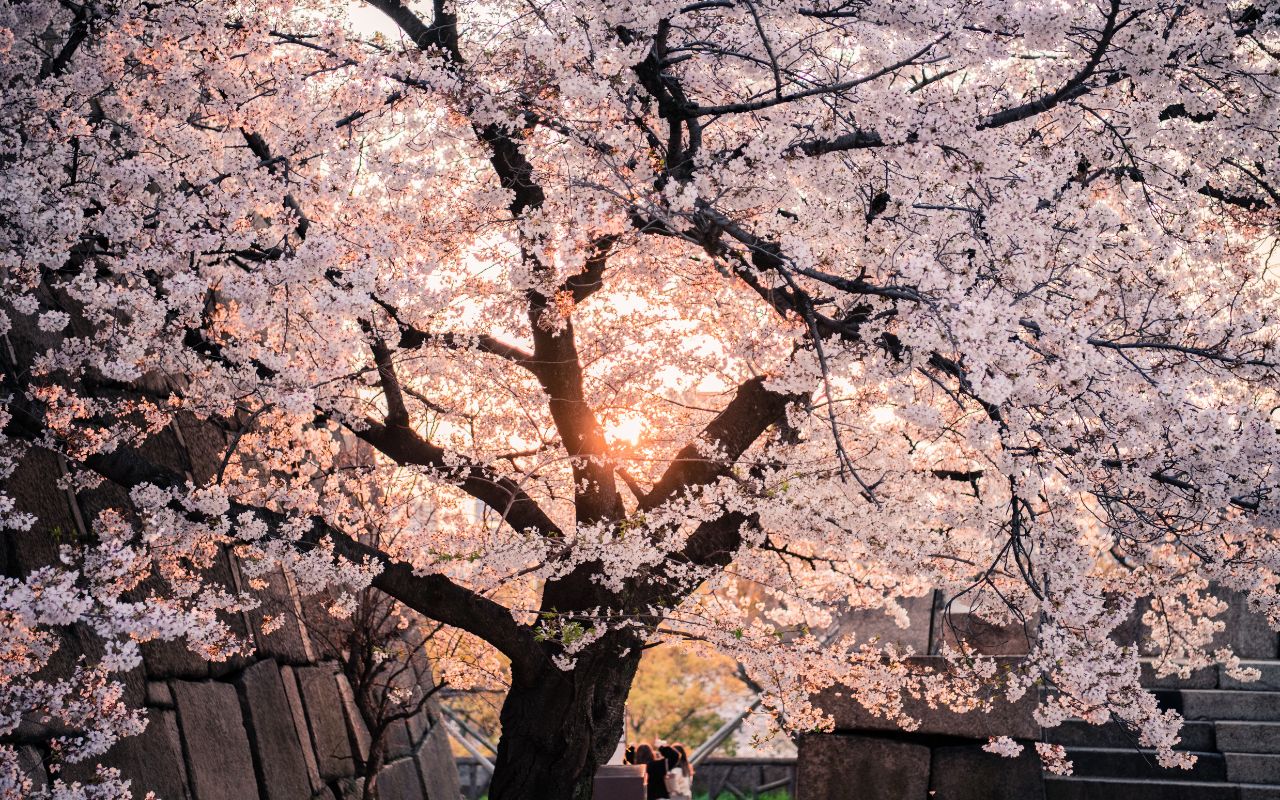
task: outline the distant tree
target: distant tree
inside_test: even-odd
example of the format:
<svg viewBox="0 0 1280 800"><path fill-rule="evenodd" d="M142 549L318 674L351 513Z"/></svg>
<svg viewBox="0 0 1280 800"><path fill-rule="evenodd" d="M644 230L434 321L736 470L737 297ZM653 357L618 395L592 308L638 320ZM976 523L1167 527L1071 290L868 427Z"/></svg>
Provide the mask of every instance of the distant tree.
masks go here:
<svg viewBox="0 0 1280 800"><path fill-rule="evenodd" d="M750 693L735 674L735 664L725 656L702 656L675 646L663 646L647 651L641 660L627 703L627 738L629 742L664 740L668 742L681 741L697 746L726 722L725 714L734 715L749 703Z"/></svg>
<svg viewBox="0 0 1280 800"><path fill-rule="evenodd" d="M0 776L10 796L24 793L11 735L32 714L61 721L64 758L92 758L141 726L111 676L138 663L138 642L175 637L212 659L239 646L220 616L249 602L200 576L221 547L234 547L249 578L283 566L306 596L335 590L343 613L367 587L490 644L510 665L491 798L589 798L593 771L613 750L644 645L695 638L737 660L794 729L822 727L811 693L838 682L870 709L905 723L904 694L970 709L1047 684L1040 721L1120 719L1168 766L1192 759L1172 750L1181 719L1140 688L1138 651L1114 632L1141 602L1165 665L1235 664L1229 650L1212 650L1215 580L1280 623L1280 464L1276 239L1280 188L1280 19L1273 5L1205 0L921 0L680 0L676 2L370 2L397 30L393 36L358 33L338 0L12 0L0 6L0 258L3 468L38 447L64 456L74 490L107 480L130 491L133 511L103 510L57 565L0 582ZM959 648L946 674L922 675L882 641L820 635L840 609L886 607L934 589L964 595L973 613L992 621L1039 619L1030 655L1007 672ZM182 412L232 431L216 478L196 485L145 456L140 444ZM62 684L42 674L62 625L91 626L106 653ZM36 521L4 502L0 512L17 546ZM768 588L767 612L733 593L743 580ZM363 440L375 454L344 460L339 438ZM382 548L371 544L374 530L398 531ZM106 775L97 796L124 791Z"/></svg>

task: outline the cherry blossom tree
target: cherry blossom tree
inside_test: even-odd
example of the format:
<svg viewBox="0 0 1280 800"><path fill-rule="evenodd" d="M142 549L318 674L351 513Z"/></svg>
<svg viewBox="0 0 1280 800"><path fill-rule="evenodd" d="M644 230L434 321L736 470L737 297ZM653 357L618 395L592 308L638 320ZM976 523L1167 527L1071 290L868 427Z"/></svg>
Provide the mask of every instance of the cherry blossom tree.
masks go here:
<svg viewBox="0 0 1280 800"><path fill-rule="evenodd" d="M1119 719L1171 766L1180 720L1139 687L1139 652L1153 653L1164 672L1237 661L1212 643L1220 609L1209 583L1238 590L1278 625L1280 287L1274 255L1280 197L1280 16L1270 3L1146 0L659 0L649 3L368 0L394 34L354 27L351 4L334 0L11 0L0 8L0 330L5 331L2 466L9 473L36 447L65 457L74 491L107 481L129 490L132 504L91 519L93 540L64 548L61 563L1 583L0 731L37 712L63 720L62 757L91 760L143 723L121 700L112 675L138 664L138 642L177 637L209 659L244 648L219 616L252 602L199 577L219 548L233 548L250 577L284 566L305 593L339 588L338 615L369 587L492 648L510 669L492 798L589 798L591 776L620 738L623 703L645 646L675 640L737 658L787 727L805 731L825 724L809 696L839 682L872 711L912 725L901 704L910 693L975 712L1044 684L1039 721ZM1028 656L1005 671L961 643L947 652L950 669L927 673L870 635L825 636L840 608L883 608L939 588L993 622L1037 621ZM224 428L229 443L215 478L194 483L146 458L139 446L180 414ZM70 682L42 677L60 626L89 625L106 653ZM41 524L3 500L0 517L16 543ZM127 791L109 772L98 787L54 786L59 798ZM1137 607L1148 625L1140 648L1116 631ZM13 749L5 745L2 783L22 792Z"/></svg>

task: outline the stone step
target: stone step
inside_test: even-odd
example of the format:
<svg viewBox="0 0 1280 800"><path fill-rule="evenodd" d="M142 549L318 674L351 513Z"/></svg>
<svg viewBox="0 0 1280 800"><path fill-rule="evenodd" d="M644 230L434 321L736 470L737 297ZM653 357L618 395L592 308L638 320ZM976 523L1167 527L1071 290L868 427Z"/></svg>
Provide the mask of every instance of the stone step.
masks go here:
<svg viewBox="0 0 1280 800"><path fill-rule="evenodd" d="M1214 725L1216 740L1214 748L1221 752L1238 753L1257 753L1280 754L1280 722L1219 721Z"/></svg>
<svg viewBox="0 0 1280 800"><path fill-rule="evenodd" d="M1241 660L1241 666L1259 670L1260 676L1257 681L1243 682L1230 677L1224 667L1214 666L1195 671L1185 678L1174 676L1156 677L1151 661L1142 662L1141 684L1152 689L1231 689L1257 691L1280 691L1280 660Z"/></svg>
<svg viewBox="0 0 1280 800"><path fill-rule="evenodd" d="M1045 776L1045 800L1244 800L1238 785L1221 782L1189 782L1111 779L1073 776ZM1263 797L1250 797L1249 800L1263 800Z"/></svg>
<svg viewBox="0 0 1280 800"><path fill-rule="evenodd" d="M1215 690L1183 690L1175 692L1156 692L1162 706L1179 709L1187 720L1280 721L1280 691L1244 691L1219 689Z"/></svg>
<svg viewBox="0 0 1280 800"><path fill-rule="evenodd" d="M1056 727L1044 730L1044 737L1047 742L1073 747L1136 749L1138 745L1137 737L1117 722L1109 722L1098 726L1079 720L1069 720ZM1181 733L1181 741L1177 750L1215 751L1220 749L1216 742L1214 722L1206 721L1189 721L1184 723ZM1238 750L1242 752L1267 752L1271 751ZM1240 723L1245 724L1270 724L1266 723Z"/></svg>
<svg viewBox="0 0 1280 800"><path fill-rule="evenodd" d="M1274 785L1280 788L1280 755L1271 754L1239 753L1226 752L1225 754L1227 776L1230 781L1244 783Z"/></svg>
<svg viewBox="0 0 1280 800"><path fill-rule="evenodd" d="M1218 668L1214 666L1195 671L1185 679L1175 676L1156 677L1152 662L1144 660L1141 665L1140 683L1145 687L1153 689L1175 689L1188 688L1211 689L1218 688L1219 682Z"/></svg>
<svg viewBox="0 0 1280 800"><path fill-rule="evenodd" d="M1280 691L1280 661L1271 660L1267 661L1256 660L1246 661L1242 660L1241 665L1259 670L1261 674L1257 681L1249 682L1242 682L1228 676L1225 669L1220 667L1219 686L1225 689L1239 689L1255 691Z"/></svg>
<svg viewBox="0 0 1280 800"><path fill-rule="evenodd" d="M1067 749L1067 756L1074 766L1074 774L1082 776L1124 779L1143 779L1170 782L1182 781L1219 782L1226 781L1228 777L1226 761L1222 754L1214 752L1194 752L1198 759L1192 769L1165 768L1158 765L1154 751L1146 750L1086 747Z"/></svg>

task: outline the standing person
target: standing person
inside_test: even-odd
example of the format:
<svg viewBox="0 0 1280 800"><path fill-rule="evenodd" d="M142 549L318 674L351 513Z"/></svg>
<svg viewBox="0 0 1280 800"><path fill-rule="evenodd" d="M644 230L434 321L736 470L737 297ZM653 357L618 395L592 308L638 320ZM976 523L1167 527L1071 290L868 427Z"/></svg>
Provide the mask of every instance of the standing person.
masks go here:
<svg viewBox="0 0 1280 800"><path fill-rule="evenodd" d="M692 800L692 781L693 771L683 744L675 743L662 749L671 753L667 760L669 770L666 779L666 786L671 800Z"/></svg>
<svg viewBox="0 0 1280 800"><path fill-rule="evenodd" d="M647 743L642 743L636 746L634 758L634 763L644 765L647 773L647 800L668 800L669 796L666 786L667 767L665 759L659 756L651 745Z"/></svg>

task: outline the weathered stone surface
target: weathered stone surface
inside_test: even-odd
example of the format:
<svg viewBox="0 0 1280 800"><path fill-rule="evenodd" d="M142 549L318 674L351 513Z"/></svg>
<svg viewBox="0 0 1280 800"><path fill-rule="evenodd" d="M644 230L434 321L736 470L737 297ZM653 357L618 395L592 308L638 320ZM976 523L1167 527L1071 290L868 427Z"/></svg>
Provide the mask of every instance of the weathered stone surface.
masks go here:
<svg viewBox="0 0 1280 800"><path fill-rule="evenodd" d="M417 759L422 779L426 788L426 800L452 800L460 795L460 779L456 761L453 755L447 731L442 723L436 722L418 746Z"/></svg>
<svg viewBox="0 0 1280 800"><path fill-rule="evenodd" d="M1218 665L1219 676L1218 687L1226 689L1236 689L1256 691L1280 691L1280 661L1242 660L1241 665L1248 668L1256 669L1260 674L1258 680L1246 682L1238 680L1230 676L1225 666Z"/></svg>
<svg viewBox="0 0 1280 800"><path fill-rule="evenodd" d="M48 777L40 753L35 748L28 746L17 748L17 757L19 769L24 777L32 783L30 787L33 792L41 790L48 786Z"/></svg>
<svg viewBox="0 0 1280 800"><path fill-rule="evenodd" d="M355 774L355 765L342 698L339 692L334 671L328 666L300 667L295 670L305 708L320 777L326 782Z"/></svg>
<svg viewBox="0 0 1280 800"><path fill-rule="evenodd" d="M147 681L146 686L146 704L149 706L163 708L171 708L175 705L172 693L167 683L160 681Z"/></svg>
<svg viewBox="0 0 1280 800"><path fill-rule="evenodd" d="M224 434L211 424L203 423L188 413L180 413L175 420L181 440L185 446L190 467L197 482L205 482L215 476L220 465L227 442Z"/></svg>
<svg viewBox="0 0 1280 800"><path fill-rule="evenodd" d="M948 615L938 614L934 615L934 630L932 636L934 652L938 652L944 643L955 648L961 639L980 653L990 655L1022 655L1028 652L1035 635L1034 625L995 625L975 615L966 613L953 613Z"/></svg>
<svg viewBox="0 0 1280 800"><path fill-rule="evenodd" d="M1280 754L1229 753L1225 755L1227 776L1230 782L1272 785L1280 785Z"/></svg>
<svg viewBox="0 0 1280 800"><path fill-rule="evenodd" d="M930 771L930 797L939 800L1009 800L1041 797L1043 793L1043 780L1041 763L1031 744L1024 742L1024 752L1016 758L1010 759L983 751L980 745L937 747L933 749Z"/></svg>
<svg viewBox="0 0 1280 800"><path fill-rule="evenodd" d="M176 681L172 684L179 722L186 748L191 783L196 800L242 800L259 796L254 767L236 690L231 685L213 682L200 683Z"/></svg>
<svg viewBox="0 0 1280 800"><path fill-rule="evenodd" d="M191 466L185 449L173 428L167 426L154 432L144 440L139 448L140 454L145 458L173 472L182 473L189 471Z"/></svg>
<svg viewBox="0 0 1280 800"><path fill-rule="evenodd" d="M188 649L183 641L151 641L140 645L147 676L155 680L177 679L200 680L209 677L209 663Z"/></svg>
<svg viewBox="0 0 1280 800"><path fill-rule="evenodd" d="M1101 725L1095 725L1079 720L1067 720L1057 727L1043 729L1044 741L1071 747L1084 747L1129 749L1134 747L1135 735L1117 722L1110 721ZM1176 750L1208 751L1216 749L1214 723L1206 721L1186 721L1180 731L1181 740Z"/></svg>
<svg viewBox="0 0 1280 800"><path fill-rule="evenodd" d="M366 723L356 704L352 688L346 675L339 672L336 676L338 690L341 697L349 733L356 747L356 754L360 762L367 762L371 745L371 737Z"/></svg>
<svg viewBox="0 0 1280 800"><path fill-rule="evenodd" d="M432 722L426 710L409 718L405 721L407 726L411 743L416 747L419 743L427 734L430 730Z"/></svg>
<svg viewBox="0 0 1280 800"><path fill-rule="evenodd" d="M424 790L423 784L419 775L416 762L410 758L405 758L393 762L384 767L378 774L377 786L379 797L388 800L395 798L402 798L409 800L422 797Z"/></svg>
<svg viewBox="0 0 1280 800"><path fill-rule="evenodd" d="M958 714L944 708L930 709L924 701L908 698L904 703L905 712L921 722L918 733L957 736L984 741L994 735L1007 735L1013 738L1034 739L1039 737L1039 728L1031 715L1038 701L1035 692L1028 692L1015 703L1009 703L998 695L991 714L976 712ZM850 692L841 688L825 690L814 698L814 704L834 717L836 730L842 732L869 731L896 731L900 730L893 720L874 716L853 698ZM945 662L937 657L911 659L914 666L929 666L939 669L945 667Z"/></svg>
<svg viewBox="0 0 1280 800"><path fill-rule="evenodd" d="M47 451L33 449L26 454L16 469L5 482L6 490L14 498L15 510L35 516L36 520L31 530L21 534L0 537L0 564L5 575L24 575L35 569L57 562L59 546L76 542L80 535L68 494L57 485L61 475L57 456Z"/></svg>
<svg viewBox="0 0 1280 800"><path fill-rule="evenodd" d="M1269 721L1280 721L1280 692L1216 690L1185 690L1180 693L1182 712L1186 719Z"/></svg>
<svg viewBox="0 0 1280 800"><path fill-rule="evenodd" d="M883 609L857 609L848 611L840 616L839 633L856 635L858 642L876 641L880 643L893 643L901 647L910 647L919 654L927 654L930 648L931 624L931 614L933 603L933 592L921 597L904 599L899 602L907 612L910 626L901 629Z"/></svg>
<svg viewBox="0 0 1280 800"><path fill-rule="evenodd" d="M1223 617L1226 627L1224 635L1237 656L1246 659L1275 659L1280 651L1280 636L1270 628L1264 615L1249 610L1246 597L1243 593L1219 591L1218 595L1228 602L1229 608Z"/></svg>
<svg viewBox="0 0 1280 800"><path fill-rule="evenodd" d="M165 800L188 800L191 796L187 781L188 777L175 712L167 710L153 710L148 713L148 726L139 736L123 738L101 758L66 766L63 777L68 780L91 780L95 774L94 764L98 763L119 769L123 778L131 780L135 797L142 798L149 790Z"/></svg>
<svg viewBox="0 0 1280 800"><path fill-rule="evenodd" d="M1186 679L1173 675L1162 677L1156 677L1154 666L1150 661L1144 660L1141 665L1141 671L1140 680L1143 686L1149 688L1182 688L1209 689L1218 688L1218 668L1212 666L1192 672Z"/></svg>
<svg viewBox="0 0 1280 800"><path fill-rule="evenodd" d="M1226 761L1220 753L1197 753L1197 761L1190 770L1160 767L1153 751L1130 747L1123 749L1069 749L1066 754L1073 763L1074 774L1084 777L1089 776L1120 779L1220 781L1226 781Z"/></svg>
<svg viewBox="0 0 1280 800"><path fill-rule="evenodd" d="M928 800L930 760L929 747L885 738L826 734L801 737L797 770L797 796L807 800Z"/></svg>
<svg viewBox="0 0 1280 800"><path fill-rule="evenodd" d="M304 664L314 661L315 657L306 634L304 624L298 615L294 598L283 572L275 570L264 576L266 588L254 593L260 598L261 604L249 612L250 629L256 640L258 656L272 658L282 664ZM267 634L262 631L264 616L269 615L283 621L278 628Z"/></svg>
<svg viewBox="0 0 1280 800"><path fill-rule="evenodd" d="M312 791L303 754L303 749L293 722L290 706L278 667L273 661L263 660L246 669L237 682L251 743L256 760L263 800L290 800L305 796Z"/></svg>
<svg viewBox="0 0 1280 800"><path fill-rule="evenodd" d="M387 727L384 736L385 759L388 761L412 755L413 749L407 724L404 720L396 720Z"/></svg>
<svg viewBox="0 0 1280 800"><path fill-rule="evenodd" d="M1267 753L1280 754L1280 723L1267 722L1220 721L1215 724L1218 750L1225 753Z"/></svg>
<svg viewBox="0 0 1280 800"><path fill-rule="evenodd" d="M300 743L304 762L313 791L320 791L324 785L318 771L318 765L306 716L295 674L292 668L286 666L281 668L281 678L290 709L290 714L296 735Z"/></svg>

